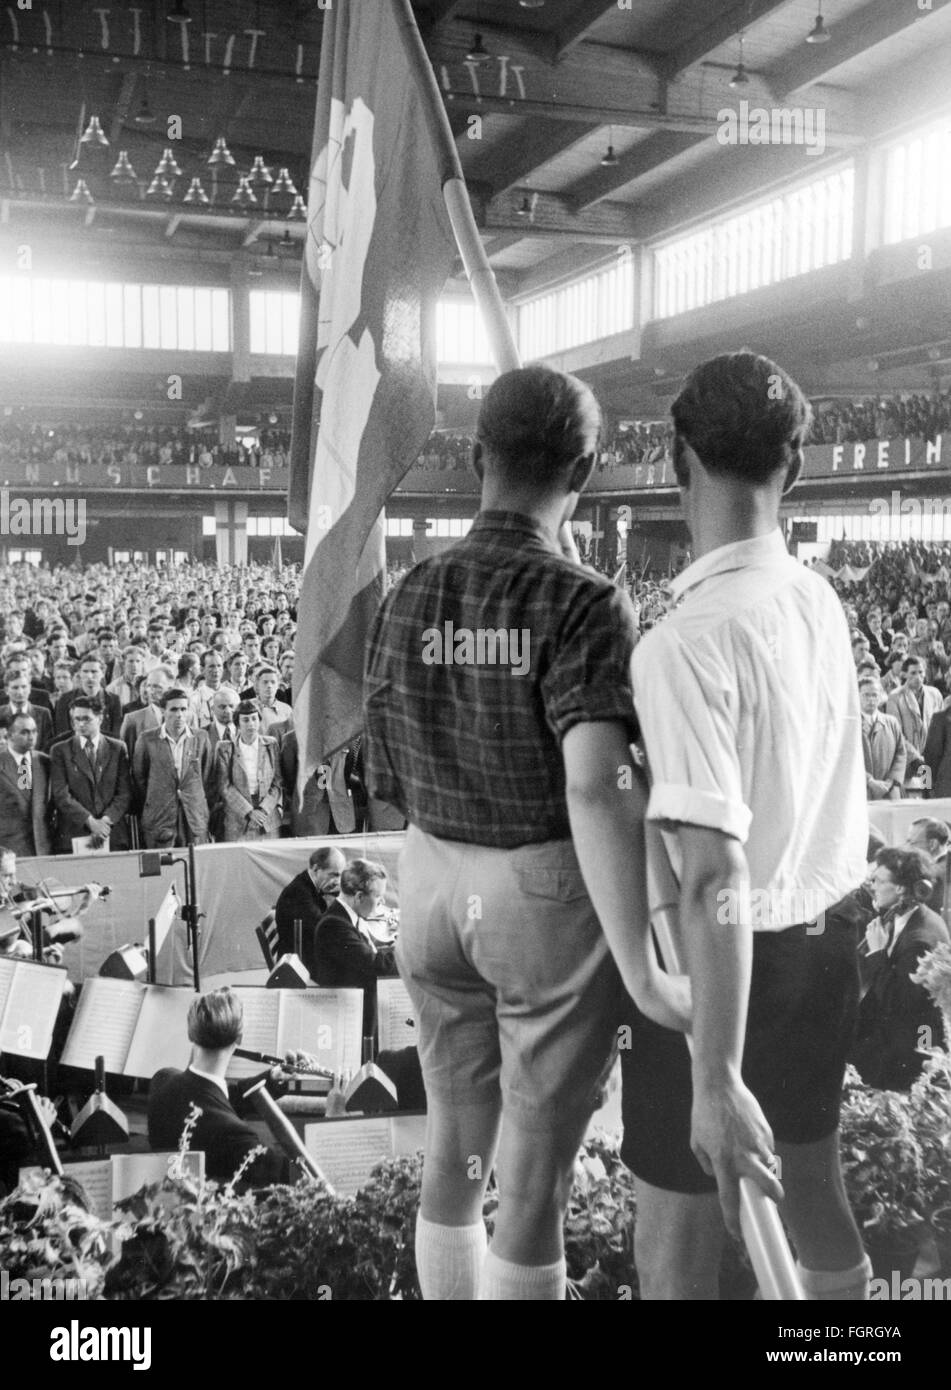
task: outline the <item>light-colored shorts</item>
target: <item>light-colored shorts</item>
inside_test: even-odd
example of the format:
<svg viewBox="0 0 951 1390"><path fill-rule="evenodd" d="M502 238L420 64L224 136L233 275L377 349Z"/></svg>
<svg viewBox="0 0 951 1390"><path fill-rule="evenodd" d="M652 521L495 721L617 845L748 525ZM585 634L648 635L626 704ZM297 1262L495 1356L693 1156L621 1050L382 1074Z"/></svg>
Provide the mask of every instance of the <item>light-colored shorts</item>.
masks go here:
<svg viewBox="0 0 951 1390"><path fill-rule="evenodd" d="M417 1014L421 1063L427 1094L457 1107L502 1102L503 1110L531 1127L550 1129L581 1120L597 1108L613 1055L625 992L581 875L571 840L553 841L504 850L439 839L410 826L399 866L401 921L396 960Z"/></svg>

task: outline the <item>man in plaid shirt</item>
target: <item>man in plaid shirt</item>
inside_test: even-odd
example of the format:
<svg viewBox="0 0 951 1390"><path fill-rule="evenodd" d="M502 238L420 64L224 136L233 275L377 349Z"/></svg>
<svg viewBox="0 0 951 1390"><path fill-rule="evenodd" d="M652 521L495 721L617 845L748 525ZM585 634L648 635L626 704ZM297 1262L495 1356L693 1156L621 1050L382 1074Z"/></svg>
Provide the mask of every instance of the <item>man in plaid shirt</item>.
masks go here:
<svg viewBox="0 0 951 1390"><path fill-rule="evenodd" d="M370 639L365 687L368 782L373 794L399 808L410 822L400 866L401 930L396 957L416 1010L429 1116L416 1250L421 1286L427 1299L564 1299L565 1281L562 1226L574 1161L611 1060L624 984L650 1016L676 1027L684 1017L678 982L661 975L648 943L642 821L646 798L630 762L635 729L629 673L636 628L627 594L578 564L567 525L594 466L601 412L588 388L576 379L536 365L500 376L483 403L472 461L482 483L481 509L466 539L415 567L385 599ZM492 1248L487 1254L481 1204L493 1164L501 1190Z"/></svg>

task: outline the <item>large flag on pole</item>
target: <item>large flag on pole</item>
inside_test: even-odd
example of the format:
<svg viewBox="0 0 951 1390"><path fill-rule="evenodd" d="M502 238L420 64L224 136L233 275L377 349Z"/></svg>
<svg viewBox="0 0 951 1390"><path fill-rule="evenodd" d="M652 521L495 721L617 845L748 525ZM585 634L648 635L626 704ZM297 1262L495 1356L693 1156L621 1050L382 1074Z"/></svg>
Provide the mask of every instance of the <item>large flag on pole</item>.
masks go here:
<svg viewBox="0 0 951 1390"><path fill-rule="evenodd" d="M435 303L458 253L443 193L444 182L462 175L438 91L416 31L409 0L348 0L324 11L302 286L300 338L293 409L289 509L291 523L306 534L294 681L301 784L320 762L345 744L360 730L365 640L383 591L385 572L383 506L421 450L435 423Z"/></svg>

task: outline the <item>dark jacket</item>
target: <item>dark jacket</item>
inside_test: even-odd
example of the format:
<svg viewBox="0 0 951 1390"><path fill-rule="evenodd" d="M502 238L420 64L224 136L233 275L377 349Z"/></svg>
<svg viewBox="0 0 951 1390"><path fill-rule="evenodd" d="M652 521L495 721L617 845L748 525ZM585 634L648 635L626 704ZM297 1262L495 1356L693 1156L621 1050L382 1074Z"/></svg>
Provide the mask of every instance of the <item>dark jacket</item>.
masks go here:
<svg viewBox="0 0 951 1390"><path fill-rule="evenodd" d="M22 857L48 854L52 851L49 827L50 759L46 754L34 751L31 755L32 772L31 776L32 790L20 791L17 786L17 761L8 749L0 755L0 845Z"/></svg>
<svg viewBox="0 0 951 1390"><path fill-rule="evenodd" d="M317 925L313 953L304 962L316 984L326 988L358 988L364 990L364 1008L363 1037L371 1036L375 1030L376 1010L376 980L381 977L392 977L398 974L393 947L374 949L353 924L343 904L335 900Z"/></svg>
<svg viewBox="0 0 951 1390"><path fill-rule="evenodd" d="M302 924L302 949L301 958L310 971L310 962L315 961L314 952L317 926L335 899L320 894L314 884L309 871L305 869L287 884L278 898L275 913L280 953L285 954L294 951L294 924L298 919Z"/></svg>
<svg viewBox="0 0 951 1390"><path fill-rule="evenodd" d="M897 939L890 955L884 950L876 952L862 961L863 981L867 988L859 1006L857 1031L850 1058L867 1085L882 1089L907 1090L921 1072L925 1059L916 1049L941 1046L944 1036L940 1012L924 987L913 983L909 976L916 970L921 957L940 943L949 941L948 931L940 917L927 906L917 907Z"/></svg>
<svg viewBox="0 0 951 1390"><path fill-rule="evenodd" d="M128 849L129 833L126 817L131 804L132 791L128 756L125 747L119 740L101 735L94 775L82 746L82 740L75 736L54 745L51 754L51 774L52 800L58 816L56 853L72 853L72 838L90 834L86 818L108 815L112 823L109 849Z"/></svg>
<svg viewBox="0 0 951 1390"><path fill-rule="evenodd" d="M148 1133L150 1146L156 1151L177 1150L190 1106L197 1105L202 1112L190 1140L190 1149L204 1151L206 1177L225 1182L230 1181L250 1150L261 1143L259 1135L238 1117L231 1103L214 1083L187 1070L183 1072L173 1068L159 1070L152 1078L148 1103ZM285 1166L282 1157L271 1149L256 1160L246 1174L251 1185L264 1185L282 1180Z"/></svg>
<svg viewBox="0 0 951 1390"><path fill-rule="evenodd" d="M934 715L929 728L923 752L923 758L931 773L931 795L934 799L951 797L951 707Z"/></svg>

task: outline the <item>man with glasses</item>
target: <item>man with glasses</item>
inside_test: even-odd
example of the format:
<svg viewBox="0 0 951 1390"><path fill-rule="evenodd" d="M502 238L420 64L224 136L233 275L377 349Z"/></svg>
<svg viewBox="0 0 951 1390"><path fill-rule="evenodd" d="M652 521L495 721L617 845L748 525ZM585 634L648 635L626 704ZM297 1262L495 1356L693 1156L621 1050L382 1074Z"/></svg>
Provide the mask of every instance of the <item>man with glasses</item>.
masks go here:
<svg viewBox="0 0 951 1390"><path fill-rule="evenodd" d="M127 817L132 797L129 760L125 745L119 739L108 737L101 732L103 707L100 696L80 693L73 702L70 712L75 732L73 736L54 744L51 755L52 800L58 815L56 853L73 853L73 839L92 839L92 848L127 849L129 845Z"/></svg>

